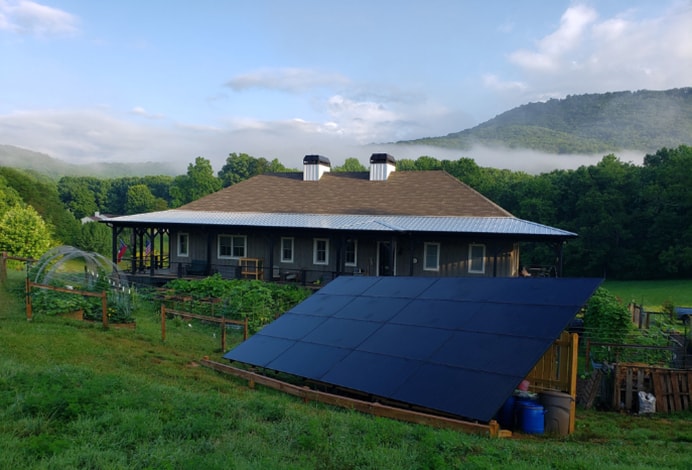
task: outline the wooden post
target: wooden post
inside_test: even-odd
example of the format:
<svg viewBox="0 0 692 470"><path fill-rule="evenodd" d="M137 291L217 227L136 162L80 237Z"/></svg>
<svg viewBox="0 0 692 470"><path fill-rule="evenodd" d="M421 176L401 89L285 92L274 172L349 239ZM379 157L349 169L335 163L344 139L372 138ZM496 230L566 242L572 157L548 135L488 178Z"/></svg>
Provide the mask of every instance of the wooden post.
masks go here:
<svg viewBox="0 0 692 470"><path fill-rule="evenodd" d="M221 324L221 330L222 328L221 335L221 349L222 353L224 353L226 349L226 325L225 318L223 318Z"/></svg>
<svg viewBox="0 0 692 470"><path fill-rule="evenodd" d="M245 317L244 322L244 335L243 337L244 341L248 339L248 319L249 318Z"/></svg>
<svg viewBox="0 0 692 470"><path fill-rule="evenodd" d="M161 308L161 328L162 342L165 342L166 332L166 309L165 304L162 303Z"/></svg>
<svg viewBox="0 0 692 470"><path fill-rule="evenodd" d="M570 386L569 393L572 398L570 405L568 432L570 434L574 433L576 421L576 407L578 364L578 349L579 335L576 333L571 333L571 350L570 357L571 361L570 380L569 378Z"/></svg>
<svg viewBox="0 0 692 470"><path fill-rule="evenodd" d="M27 321L31 321L32 319L32 312L31 289L31 282L27 277L26 281L26 285L25 289L26 295L26 311Z"/></svg>
<svg viewBox="0 0 692 470"><path fill-rule="evenodd" d="M102 304L102 320L103 326L104 328L108 328L108 321L107 300L107 295L105 291L104 290L101 294Z"/></svg>
<svg viewBox="0 0 692 470"><path fill-rule="evenodd" d="M7 279L7 266L6 262L7 258L7 252L3 250L1 258L0 259L0 283L4 283Z"/></svg>

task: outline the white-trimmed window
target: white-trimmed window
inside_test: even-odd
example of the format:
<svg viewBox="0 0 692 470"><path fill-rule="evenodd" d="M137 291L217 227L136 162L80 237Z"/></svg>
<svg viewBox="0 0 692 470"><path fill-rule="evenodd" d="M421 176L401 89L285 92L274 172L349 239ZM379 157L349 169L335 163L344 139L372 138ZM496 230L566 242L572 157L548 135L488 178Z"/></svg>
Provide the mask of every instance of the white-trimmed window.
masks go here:
<svg viewBox="0 0 692 470"><path fill-rule="evenodd" d="M294 238L290 237L281 237L281 262L288 263L293 263L294 259Z"/></svg>
<svg viewBox="0 0 692 470"><path fill-rule="evenodd" d="M344 257L344 262L345 266L357 266L357 240L353 239L347 239L345 244Z"/></svg>
<svg viewBox="0 0 692 470"><path fill-rule="evenodd" d="M485 272L486 246L483 244L469 244L468 267L468 273L477 273L481 274Z"/></svg>
<svg viewBox="0 0 692 470"><path fill-rule="evenodd" d="M329 262L329 239L315 238L313 244L313 264L320 265L327 265Z"/></svg>
<svg viewBox="0 0 692 470"><path fill-rule="evenodd" d="M247 237L239 235L219 235L218 238L217 257L220 259L233 259L246 257L247 247Z"/></svg>
<svg viewBox="0 0 692 470"><path fill-rule="evenodd" d="M424 260L423 269L426 271L439 271L439 267L440 243L427 243L427 241L424 245Z"/></svg>
<svg viewBox="0 0 692 470"><path fill-rule="evenodd" d="M177 248L177 256L182 257L189 257L189 233L178 233L177 241L178 239Z"/></svg>

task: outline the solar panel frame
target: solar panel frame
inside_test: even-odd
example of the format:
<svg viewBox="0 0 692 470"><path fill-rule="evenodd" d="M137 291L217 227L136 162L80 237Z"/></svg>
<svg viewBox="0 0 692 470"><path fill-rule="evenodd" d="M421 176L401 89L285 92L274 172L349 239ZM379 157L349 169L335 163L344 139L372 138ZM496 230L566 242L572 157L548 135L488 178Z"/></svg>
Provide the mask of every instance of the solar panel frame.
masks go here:
<svg viewBox="0 0 692 470"><path fill-rule="evenodd" d="M291 374L322 383L482 422L488 422L600 284L601 279L581 278L541 279L497 278L439 278L346 276L337 278L224 356L228 359Z"/></svg>

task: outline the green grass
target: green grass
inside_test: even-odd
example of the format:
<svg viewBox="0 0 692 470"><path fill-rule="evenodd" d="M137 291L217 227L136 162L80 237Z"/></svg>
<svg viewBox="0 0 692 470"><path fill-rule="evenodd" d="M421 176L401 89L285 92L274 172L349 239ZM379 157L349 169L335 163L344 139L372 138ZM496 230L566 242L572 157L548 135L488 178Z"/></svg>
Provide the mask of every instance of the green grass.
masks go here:
<svg viewBox="0 0 692 470"><path fill-rule="evenodd" d="M692 306L692 280L639 281L610 281L606 280L602 286L617 296L625 303L633 302L639 305L643 305L646 311L660 311L663 304L667 301L671 302L676 306Z"/></svg>
<svg viewBox="0 0 692 470"><path fill-rule="evenodd" d="M168 320L166 341L162 343L159 314L144 306L136 312L137 329L129 330L95 326L36 313L33 322L26 322L22 298L0 287L0 469L92 468L97 469L171 469L318 468L322 469L485 468L643 469L692 468L692 414L637 416L578 410L576 432L569 437L521 436L511 439L497 439L399 422L309 402L261 387L250 390L245 382L196 365L205 354L219 361L221 354L217 328L196 323ZM22 277L12 274L10 290L21 293ZM240 334L229 335L230 347L240 341Z"/></svg>

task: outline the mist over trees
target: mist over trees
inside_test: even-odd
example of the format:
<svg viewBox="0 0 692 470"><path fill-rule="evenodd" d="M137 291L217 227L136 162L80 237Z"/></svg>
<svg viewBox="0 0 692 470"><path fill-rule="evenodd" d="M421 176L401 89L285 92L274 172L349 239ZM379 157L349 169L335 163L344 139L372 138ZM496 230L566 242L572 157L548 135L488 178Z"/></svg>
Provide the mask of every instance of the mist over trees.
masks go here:
<svg viewBox="0 0 692 470"><path fill-rule="evenodd" d="M676 148L664 148L646 156L641 166L621 161L613 154L605 155L597 164L533 175L524 172L481 167L472 159L442 160L429 156L397 161L397 171L443 170L477 190L519 218L575 232L580 236L564 247L564 275L569 276L589 276L626 279L692 278L692 188L688 179L692 171L692 147L683 145ZM0 167L0 249L18 250L17 243L24 243L33 250L42 243L72 245L109 256L112 243L110 230L103 224L81 224L79 220L96 212L113 215L123 215L174 208L203 196L261 173L291 171L278 162L233 152L216 175L209 161L199 156L189 165L186 175L106 178L66 176L56 181L31 171ZM522 264L545 264L551 261L552 251L546 246L528 244L522 247ZM368 171L354 157L332 171ZM35 240L22 242L16 233L24 225L30 228Z"/></svg>

